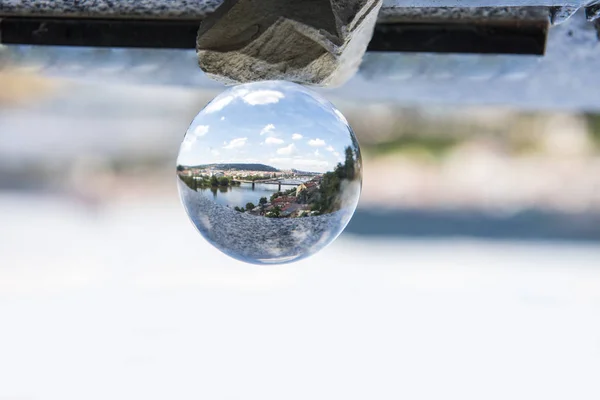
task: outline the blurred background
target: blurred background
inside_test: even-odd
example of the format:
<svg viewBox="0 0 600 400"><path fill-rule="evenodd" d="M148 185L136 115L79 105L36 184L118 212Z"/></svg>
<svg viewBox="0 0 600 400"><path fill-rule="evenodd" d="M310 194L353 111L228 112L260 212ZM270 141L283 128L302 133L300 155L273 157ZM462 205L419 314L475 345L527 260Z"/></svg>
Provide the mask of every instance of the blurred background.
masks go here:
<svg viewBox="0 0 600 400"><path fill-rule="evenodd" d="M0 77L0 400L140 398L279 399L447 398L598 399L600 394L600 113L561 108L528 109L489 104L478 106L375 100L320 89L347 117L363 147L364 183L360 206L345 233L330 247L310 259L292 265L260 267L242 264L216 251L197 234L179 202L175 181L175 158L188 125L205 104L224 89L194 69L194 52L45 49L2 47ZM169 74L187 77L171 83L160 60L192 60L192 65Z"/></svg>

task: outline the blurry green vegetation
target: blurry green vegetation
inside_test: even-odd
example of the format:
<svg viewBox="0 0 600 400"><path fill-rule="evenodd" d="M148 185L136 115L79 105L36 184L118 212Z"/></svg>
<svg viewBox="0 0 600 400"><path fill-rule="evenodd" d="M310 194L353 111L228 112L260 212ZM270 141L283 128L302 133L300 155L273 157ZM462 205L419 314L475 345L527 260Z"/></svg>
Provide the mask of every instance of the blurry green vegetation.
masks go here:
<svg viewBox="0 0 600 400"><path fill-rule="evenodd" d="M374 143L366 144L363 148L364 152L371 155L382 155L401 152L419 154L435 158L439 158L452 149L461 142L461 138L446 136L438 136L412 134L408 135L401 135L390 140Z"/></svg>
<svg viewBox="0 0 600 400"><path fill-rule="evenodd" d="M179 179L186 184L189 188L193 190L197 190L197 187L196 182L193 177L189 176L186 176L178 174Z"/></svg>
<svg viewBox="0 0 600 400"><path fill-rule="evenodd" d="M548 133L556 133L556 129L573 129L576 134L581 132L581 121L587 125L587 133L596 150L600 150L600 114L570 114L562 112L511 111L495 113L491 110L489 118L474 113L470 115L466 112L463 118L449 116L426 117L413 110L400 110L386 115L387 120L357 120L355 131L361 139L363 151L370 156L379 156L391 154L402 154L417 158L432 160L439 160L462 144L473 142L484 143L507 154L518 156L546 151L545 138Z"/></svg>
<svg viewBox="0 0 600 400"><path fill-rule="evenodd" d="M589 128L589 132L596 145L596 146L600 147L600 114L587 114L586 117Z"/></svg>
<svg viewBox="0 0 600 400"><path fill-rule="evenodd" d="M204 176L200 176L196 177L178 174L179 178L189 187L193 190L197 190L199 188L226 188L232 186L238 186L241 184L229 177L222 177L218 178L215 176L210 177ZM182 171L178 167L178 171L181 172Z"/></svg>
<svg viewBox="0 0 600 400"><path fill-rule="evenodd" d="M239 184L238 182L233 182L232 178L226 177L221 177L219 178L213 175L212 177L203 177L199 177L195 180L197 180L198 187L222 187L233 186Z"/></svg>

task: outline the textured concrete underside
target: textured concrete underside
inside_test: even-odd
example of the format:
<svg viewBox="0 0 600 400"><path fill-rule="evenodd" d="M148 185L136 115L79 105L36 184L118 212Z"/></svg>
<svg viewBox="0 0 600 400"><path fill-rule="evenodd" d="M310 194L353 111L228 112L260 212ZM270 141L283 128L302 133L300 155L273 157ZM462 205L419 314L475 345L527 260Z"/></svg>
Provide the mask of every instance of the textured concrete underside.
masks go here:
<svg viewBox="0 0 600 400"><path fill-rule="evenodd" d="M214 10L221 4L223 0L78 0L0 0L0 14L11 15L40 15L94 17L100 18L107 17L121 17L170 18L201 19ZM384 0L382 13L391 13L395 7L495 7L518 6L582 6L593 3L591 0L471 0L467 1L455 0Z"/></svg>

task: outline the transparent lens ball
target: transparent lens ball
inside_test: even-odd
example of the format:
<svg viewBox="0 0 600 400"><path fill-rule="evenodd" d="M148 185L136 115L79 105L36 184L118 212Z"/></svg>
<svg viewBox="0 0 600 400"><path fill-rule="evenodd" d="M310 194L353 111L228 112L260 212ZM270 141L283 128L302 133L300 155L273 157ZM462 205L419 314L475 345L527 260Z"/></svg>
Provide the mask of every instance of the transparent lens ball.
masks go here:
<svg viewBox="0 0 600 400"><path fill-rule="evenodd" d="M201 234L218 249L236 259L255 264L275 264L296 261L314 254L328 245L343 231L355 211L361 191L362 170L359 146L354 134L343 115L328 101L300 85L277 81L270 81L236 86L219 95L200 112L189 127L180 149L177 164L178 187L182 201L191 220Z"/></svg>

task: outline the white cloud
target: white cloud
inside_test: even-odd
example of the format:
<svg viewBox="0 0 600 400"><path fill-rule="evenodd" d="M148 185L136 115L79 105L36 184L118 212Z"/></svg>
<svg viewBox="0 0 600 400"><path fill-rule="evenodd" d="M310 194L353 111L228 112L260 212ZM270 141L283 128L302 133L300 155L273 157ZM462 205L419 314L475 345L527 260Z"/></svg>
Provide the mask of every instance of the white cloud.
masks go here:
<svg viewBox="0 0 600 400"><path fill-rule="evenodd" d="M207 125L200 125L196 127L193 132L196 137L201 137L207 134L209 130L209 126Z"/></svg>
<svg viewBox="0 0 600 400"><path fill-rule="evenodd" d="M203 111L206 113L212 113L220 111L234 100L237 96L233 95L229 95L221 98L218 97L208 104Z"/></svg>
<svg viewBox="0 0 600 400"><path fill-rule="evenodd" d="M218 150L214 149L212 149L211 152L212 155L215 156L219 156L220 154L220 152Z"/></svg>
<svg viewBox="0 0 600 400"><path fill-rule="evenodd" d="M272 124L268 124L261 130L260 135L268 134L275 130L275 126Z"/></svg>
<svg viewBox="0 0 600 400"><path fill-rule="evenodd" d="M291 155L295 153L296 152L296 148L294 144L293 143L285 147L283 147L277 150L277 154L282 155Z"/></svg>
<svg viewBox="0 0 600 400"><path fill-rule="evenodd" d="M238 98L242 98L244 102L250 105L260 105L277 103L286 96L281 92L274 90L262 90L250 91L243 89L236 89L230 94L223 97L217 97L206 106L203 111L205 113L212 113L220 111L236 99ZM224 120L223 116L220 120Z"/></svg>
<svg viewBox="0 0 600 400"><path fill-rule="evenodd" d="M332 153L337 157L341 156L340 155L340 154L341 153L337 152Z"/></svg>
<svg viewBox="0 0 600 400"><path fill-rule="evenodd" d="M233 91L233 96L239 98L244 96L250 92L251 91L245 88L241 85L238 86L234 86Z"/></svg>
<svg viewBox="0 0 600 400"><path fill-rule="evenodd" d="M247 138L243 137L245 138L237 138L230 141L229 143L225 142L224 148L227 149L241 148L242 147L246 144L247 140Z"/></svg>
<svg viewBox="0 0 600 400"><path fill-rule="evenodd" d="M316 150L315 150L314 154L316 157L320 157L320 153L318 149Z"/></svg>
<svg viewBox="0 0 600 400"><path fill-rule="evenodd" d="M186 135L182 143L181 148L183 150L190 150L193 145L196 142L197 138L197 137L191 134L186 134Z"/></svg>
<svg viewBox="0 0 600 400"><path fill-rule="evenodd" d="M247 104L254 105L263 105L267 104L278 103L280 99L284 98L285 96L284 94L278 91L272 90L257 90L244 95L242 98Z"/></svg>
<svg viewBox="0 0 600 400"><path fill-rule="evenodd" d="M303 138L303 135L299 134L300 133L295 133L292 135L292 139L295 140L299 140Z"/></svg>
<svg viewBox="0 0 600 400"><path fill-rule="evenodd" d="M308 143L310 146L315 147L321 147L326 146L326 142L323 140L316 138L318 139L309 140Z"/></svg>
<svg viewBox="0 0 600 400"><path fill-rule="evenodd" d="M265 139L265 144L272 145L279 145L284 143L284 140L277 138L273 137L269 137Z"/></svg>
<svg viewBox="0 0 600 400"><path fill-rule="evenodd" d="M334 151L335 153L335 150L331 145L327 147L326 150L333 153Z"/></svg>
<svg viewBox="0 0 600 400"><path fill-rule="evenodd" d="M214 113L222 110L237 98L242 98L244 102L250 105L260 105L276 103L285 97L284 93L274 90L264 90L250 91L243 89L237 89L230 94L223 97L217 97L206 106L203 111L205 113ZM225 119L225 117L221 117L221 121Z"/></svg>
<svg viewBox="0 0 600 400"><path fill-rule="evenodd" d="M209 131L209 126L205 125L199 125L192 131L186 134L181 146L182 150L189 150L196 142L198 138L203 136Z"/></svg>

